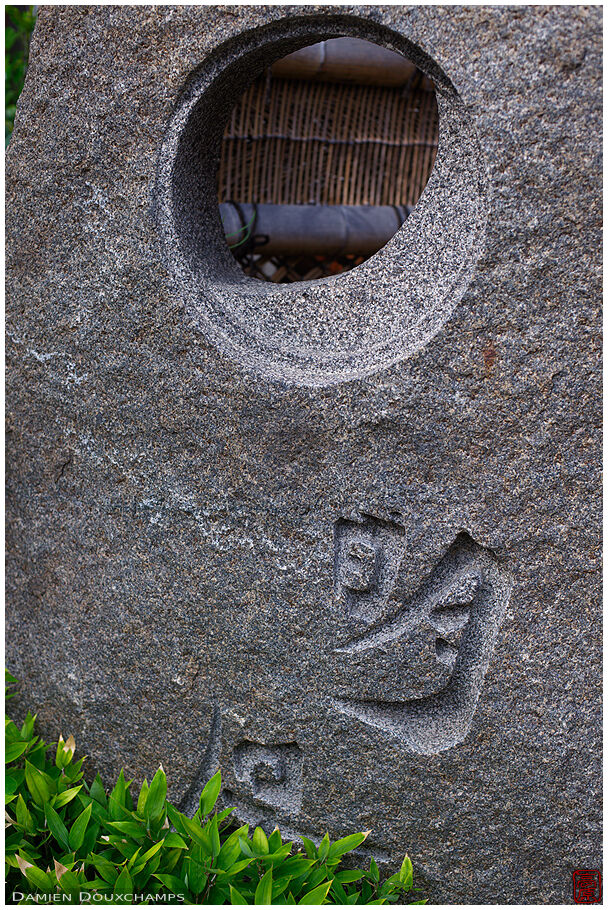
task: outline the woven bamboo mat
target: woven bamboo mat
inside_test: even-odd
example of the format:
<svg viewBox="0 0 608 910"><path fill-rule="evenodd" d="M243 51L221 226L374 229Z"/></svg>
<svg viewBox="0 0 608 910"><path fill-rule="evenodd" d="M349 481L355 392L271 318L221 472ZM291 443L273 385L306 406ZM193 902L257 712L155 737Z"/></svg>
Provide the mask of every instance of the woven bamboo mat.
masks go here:
<svg viewBox="0 0 608 910"><path fill-rule="evenodd" d="M415 205L430 176L436 154L438 138L438 120L435 93L424 88L420 78L405 88L341 84L266 77L253 82L235 107L224 135L219 175L219 201L290 204L369 205Z"/></svg>

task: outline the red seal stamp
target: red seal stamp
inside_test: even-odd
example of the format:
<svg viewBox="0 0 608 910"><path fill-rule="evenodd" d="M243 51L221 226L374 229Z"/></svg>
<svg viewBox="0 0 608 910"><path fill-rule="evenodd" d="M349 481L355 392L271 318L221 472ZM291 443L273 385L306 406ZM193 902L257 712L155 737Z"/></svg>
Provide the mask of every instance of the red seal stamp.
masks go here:
<svg viewBox="0 0 608 910"><path fill-rule="evenodd" d="M573 894L574 902L580 904L593 904L601 902L601 875L599 870L589 869L578 869L573 872Z"/></svg>

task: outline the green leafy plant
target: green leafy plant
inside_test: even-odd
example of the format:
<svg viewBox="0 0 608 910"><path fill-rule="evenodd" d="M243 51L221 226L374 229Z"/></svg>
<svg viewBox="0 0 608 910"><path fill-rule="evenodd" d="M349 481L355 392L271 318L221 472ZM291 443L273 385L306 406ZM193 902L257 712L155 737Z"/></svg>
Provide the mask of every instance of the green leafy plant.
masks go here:
<svg viewBox="0 0 608 910"><path fill-rule="evenodd" d="M33 6L5 6L5 144L8 144L12 133L17 101L23 87L28 62L30 37L35 23L35 12Z"/></svg>
<svg viewBox="0 0 608 910"><path fill-rule="evenodd" d="M233 809L216 810L221 784L219 771L204 787L193 819L179 811L167 801L167 779L161 766L150 783L144 780L136 800L122 771L108 794L98 774L90 785L83 780L83 758L76 760L73 736L49 746L34 733L36 716L28 713L21 728L6 718L6 874L8 903L53 902L53 894L75 903L154 903L163 894L165 900L195 904L384 904L403 900L414 890L412 865L407 855L399 871L382 882L377 863L372 859L367 870L341 869L342 859L362 844L368 834L356 833L332 842L326 833L318 845L302 836L303 849L283 840L277 828L268 837L261 827L235 826L230 817ZM7 673L7 682L10 687L17 681Z"/></svg>

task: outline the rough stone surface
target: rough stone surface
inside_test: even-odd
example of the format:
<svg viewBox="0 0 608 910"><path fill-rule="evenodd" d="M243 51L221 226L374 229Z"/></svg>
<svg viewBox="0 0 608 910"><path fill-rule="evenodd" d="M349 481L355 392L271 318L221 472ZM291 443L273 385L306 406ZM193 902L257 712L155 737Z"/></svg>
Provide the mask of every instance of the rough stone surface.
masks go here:
<svg viewBox="0 0 608 910"><path fill-rule="evenodd" d="M205 773L220 763L228 800L244 818L312 835L371 829L368 846L391 865L407 850L438 902L570 903L573 868L600 868L600 643L600 139L601 9L590 7L42 7L7 161L8 485L8 664L22 682L21 708L36 706L44 735L73 732L92 764L111 776L122 764L138 781L164 763L173 799L189 806ZM271 289L242 277L222 246L214 196L215 162L222 121L245 81L270 60L304 43L337 34L357 34L409 53L437 82L442 132L437 165L416 211L387 247L361 267L335 280Z"/></svg>

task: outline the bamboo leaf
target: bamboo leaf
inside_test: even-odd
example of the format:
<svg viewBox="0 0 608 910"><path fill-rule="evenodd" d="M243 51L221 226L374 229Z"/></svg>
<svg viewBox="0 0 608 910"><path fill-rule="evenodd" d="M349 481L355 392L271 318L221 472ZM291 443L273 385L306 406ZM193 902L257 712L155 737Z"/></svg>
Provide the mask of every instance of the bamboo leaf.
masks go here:
<svg viewBox="0 0 608 910"><path fill-rule="evenodd" d="M35 803L41 807L43 807L45 803L49 801L51 794L51 790L47 776L27 760L25 761L25 778L27 787Z"/></svg>
<svg viewBox="0 0 608 910"><path fill-rule="evenodd" d="M265 855L269 853L269 849L268 840L265 833L262 828L258 826L255 829L252 839L252 843L254 852L259 855Z"/></svg>
<svg viewBox="0 0 608 910"><path fill-rule="evenodd" d="M91 786L89 793L92 798L106 809L108 803L105 791L99 774L97 774Z"/></svg>
<svg viewBox="0 0 608 910"><path fill-rule="evenodd" d="M264 875L257 885L255 893L254 902L255 905L266 905L271 903L272 895L272 866Z"/></svg>
<svg viewBox="0 0 608 910"><path fill-rule="evenodd" d="M133 891L133 886L131 878L126 867L123 867L114 885L114 893L113 895L115 899L125 898L126 895L132 895ZM132 900L129 900L128 903L132 903Z"/></svg>
<svg viewBox="0 0 608 910"><path fill-rule="evenodd" d="M332 883L330 881L321 884L304 895L298 902L299 905L315 905L322 904L326 898Z"/></svg>
<svg viewBox="0 0 608 910"><path fill-rule="evenodd" d="M80 884L75 874L71 871L65 869L60 878L57 876L61 890L65 893L73 897L80 897ZM80 901L74 901L77 903Z"/></svg>
<svg viewBox="0 0 608 910"><path fill-rule="evenodd" d="M141 816L145 816L145 809L147 797L149 790L148 780L144 778L139 794L137 804L137 813Z"/></svg>
<svg viewBox="0 0 608 910"><path fill-rule="evenodd" d="M91 816L92 806L89 804L79 815L74 822L70 830L69 837L69 846L72 851L77 851L82 845L84 840L87 827Z"/></svg>
<svg viewBox="0 0 608 910"><path fill-rule="evenodd" d="M35 830L35 824L21 793L19 793L16 805L16 817L18 824L22 827L29 833L33 833Z"/></svg>
<svg viewBox="0 0 608 910"><path fill-rule="evenodd" d="M209 814L215 805L218 797L221 786L221 774L219 770L209 781L205 786L201 794L199 802L199 806L202 818Z"/></svg>
<svg viewBox="0 0 608 910"><path fill-rule="evenodd" d="M20 863L21 870L30 884L43 893L48 894L52 893L55 889L54 883L50 875L44 872L35 865L28 863L24 863L22 867Z"/></svg>
<svg viewBox="0 0 608 910"><path fill-rule="evenodd" d="M180 835L175 832L169 832L164 839L164 843L167 848L172 848L187 849L187 844Z"/></svg>
<svg viewBox="0 0 608 910"><path fill-rule="evenodd" d="M156 773L150 785L145 804L145 818L152 821L160 818L163 812L167 790L167 785L166 776L161 765Z"/></svg>
<svg viewBox="0 0 608 910"><path fill-rule="evenodd" d="M234 886L230 885L230 897L232 905L245 905L249 903L249 901L243 897L243 896Z"/></svg>
<svg viewBox="0 0 608 910"><path fill-rule="evenodd" d="M181 879L174 875L154 873L154 878L156 878L169 889L176 894L187 894L187 889L185 884Z"/></svg>
<svg viewBox="0 0 608 910"><path fill-rule="evenodd" d="M330 846L330 840L327 831L319 844L318 855L319 860L324 861L328 857Z"/></svg>
<svg viewBox="0 0 608 910"><path fill-rule="evenodd" d="M404 858L399 874L399 880L404 890L410 890L413 883L413 867L410 858L406 855Z"/></svg>
<svg viewBox="0 0 608 910"><path fill-rule="evenodd" d="M369 832L363 833L356 833L340 839L329 846L327 857L330 860L340 857L356 848L364 842ZM321 847L318 855L321 855Z"/></svg>
<svg viewBox="0 0 608 910"><path fill-rule="evenodd" d="M22 755L27 749L29 745L29 742L23 742L17 741L7 745L5 751L5 763L8 764L14 761Z"/></svg>
<svg viewBox="0 0 608 910"><path fill-rule="evenodd" d="M60 808L66 805L75 798L75 797L82 788L82 784L78 786L68 789L54 797L53 802L53 807L56 809Z"/></svg>
<svg viewBox="0 0 608 910"><path fill-rule="evenodd" d="M67 829L63 821L50 804L45 804L44 809L48 827L55 839L66 852L70 852L70 844Z"/></svg>

